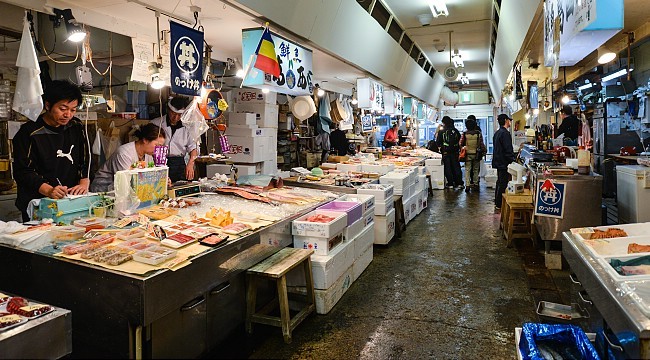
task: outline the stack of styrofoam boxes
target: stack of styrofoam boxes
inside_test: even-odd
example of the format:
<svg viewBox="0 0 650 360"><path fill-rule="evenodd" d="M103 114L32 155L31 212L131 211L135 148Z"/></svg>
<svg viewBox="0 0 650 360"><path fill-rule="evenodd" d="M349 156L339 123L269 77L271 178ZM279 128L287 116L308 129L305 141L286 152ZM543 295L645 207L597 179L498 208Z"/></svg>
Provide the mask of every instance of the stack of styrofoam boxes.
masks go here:
<svg viewBox="0 0 650 360"><path fill-rule="evenodd" d="M226 113L228 124L227 134L230 147L229 151L226 155L236 164L249 165L255 165L259 164L260 169L260 173L265 173L265 164L270 161L277 163L276 155L277 151L276 145L274 141L277 135L275 129L267 128L258 128L256 124L255 115L248 113L231 113Z"/></svg>
<svg viewBox="0 0 650 360"><path fill-rule="evenodd" d="M293 241L292 232L292 225L291 221L287 221L282 225L278 225L272 226L268 229L260 231L260 244L265 245L269 245L278 247L283 248L292 245Z"/></svg>
<svg viewBox="0 0 650 360"><path fill-rule="evenodd" d="M374 215L374 243L384 245L389 243L395 235L395 214L393 193L394 189L392 185L380 184L365 184L357 189L357 194L369 195L373 195L375 199Z"/></svg>
<svg viewBox="0 0 650 360"><path fill-rule="evenodd" d="M489 167L491 168L488 168L485 176L486 186L490 188L496 188L497 174L497 169L493 168Z"/></svg>
<svg viewBox="0 0 650 360"><path fill-rule="evenodd" d="M405 223L408 224L419 213L417 209L420 198L420 194L418 191L419 183L418 172L421 170L416 166L402 166L394 171L408 173L409 175L409 181L411 181L409 196L408 198L403 199L403 203L405 214Z"/></svg>
<svg viewBox="0 0 650 360"><path fill-rule="evenodd" d="M404 212L404 219L407 224L412 219L411 212L411 203L413 203L414 185L414 180L415 176L413 171L404 168L400 168L380 177L380 184L389 184L394 186L394 194L402 197L401 201L402 201Z"/></svg>
<svg viewBox="0 0 650 360"><path fill-rule="evenodd" d="M355 281L367 267L373 259L373 245L375 237L374 225L374 218L375 200L373 195L353 194L345 195L339 200L357 202L361 204L363 212L362 220L364 227L356 237L352 239L354 246L353 279Z"/></svg>
<svg viewBox="0 0 650 360"><path fill-rule="evenodd" d="M444 189L444 169L441 158L435 158L431 159L425 159L425 167L427 172L431 177L431 183L432 189Z"/></svg>
<svg viewBox="0 0 650 360"><path fill-rule="evenodd" d="M362 171L362 165L357 163L337 163L336 165L336 169L341 172L343 173L352 172L358 172Z"/></svg>
<svg viewBox="0 0 650 360"><path fill-rule="evenodd" d="M426 175L420 172L417 176L418 181L416 184L415 188L417 199L417 214L427 207L428 195L428 181Z"/></svg>
<svg viewBox="0 0 650 360"><path fill-rule="evenodd" d="M391 171L395 170L395 165L390 163L379 163L375 162L373 163L362 163L361 167L361 171L371 173L377 173L381 175L384 175Z"/></svg>
<svg viewBox="0 0 650 360"><path fill-rule="evenodd" d="M239 113L247 113L254 114L256 127L269 130L263 135L254 137L261 137L260 143L265 143L266 149L263 150L264 156L269 159L264 159L262 174L273 174L277 172L277 136L279 112L279 107L277 104L277 92L272 92L264 93L260 90L256 89L239 89L233 91L233 96L235 101L234 108L234 112ZM230 144L233 145L233 141L230 136L230 127L228 132Z"/></svg>

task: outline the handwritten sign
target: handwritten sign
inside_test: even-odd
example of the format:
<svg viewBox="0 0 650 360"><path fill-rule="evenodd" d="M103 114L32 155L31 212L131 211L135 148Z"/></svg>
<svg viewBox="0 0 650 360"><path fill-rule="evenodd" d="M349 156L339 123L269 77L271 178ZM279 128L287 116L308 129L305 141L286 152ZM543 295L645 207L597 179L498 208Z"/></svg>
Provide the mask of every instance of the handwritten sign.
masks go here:
<svg viewBox="0 0 650 360"><path fill-rule="evenodd" d="M244 67L250 66L250 70L243 83L244 86L255 87L261 86L266 87L271 87L271 90L279 93L297 96L304 95L311 95L313 91L314 85L312 79L314 75L312 64L313 51L272 32L271 33L275 47L275 51L280 68L280 76L276 77L272 76L252 67L251 61L254 60L254 55L263 32L263 28L257 28L255 29L246 29L242 30L242 56Z"/></svg>
<svg viewBox="0 0 650 360"><path fill-rule="evenodd" d="M149 84L152 80L151 76L148 71L148 66L150 62L155 62L157 58L157 48L155 47L153 42L136 38L132 38L133 60L132 72L130 80ZM162 69L161 67L159 77L165 81L166 85L170 86L170 75L171 73L169 51L169 45L161 46ZM151 50L154 48L156 53Z"/></svg>
<svg viewBox="0 0 650 360"><path fill-rule="evenodd" d="M403 97L401 93L397 91L393 90L385 90L384 93L384 98L385 110L386 114L397 115L401 115L404 113L403 102Z"/></svg>

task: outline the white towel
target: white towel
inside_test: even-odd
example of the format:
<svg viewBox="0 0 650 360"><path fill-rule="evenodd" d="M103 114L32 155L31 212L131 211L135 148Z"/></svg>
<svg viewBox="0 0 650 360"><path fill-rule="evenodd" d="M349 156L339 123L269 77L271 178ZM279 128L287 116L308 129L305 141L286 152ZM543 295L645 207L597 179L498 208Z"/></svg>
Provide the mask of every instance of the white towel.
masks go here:
<svg viewBox="0 0 650 360"><path fill-rule="evenodd" d="M43 92L40 76L40 69L29 27L29 23L25 16L22 36L16 63L19 68L18 70L16 86L12 109L24 115L33 121L36 121L43 108L42 96Z"/></svg>

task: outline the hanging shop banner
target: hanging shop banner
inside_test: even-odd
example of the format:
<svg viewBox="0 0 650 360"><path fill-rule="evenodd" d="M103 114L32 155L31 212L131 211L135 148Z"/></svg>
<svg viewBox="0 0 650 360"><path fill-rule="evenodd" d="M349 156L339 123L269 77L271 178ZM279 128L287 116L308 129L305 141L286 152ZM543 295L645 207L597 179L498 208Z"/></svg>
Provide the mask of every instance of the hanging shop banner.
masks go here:
<svg viewBox="0 0 650 360"><path fill-rule="evenodd" d="M550 67L554 65L554 47L553 40L555 31L560 32L560 41L559 66L572 66L584 58L617 33L623 28L624 0L584 0L580 1L546 0L544 6L545 26L544 30L545 66Z"/></svg>
<svg viewBox="0 0 650 360"><path fill-rule="evenodd" d="M535 205L535 215L556 218L563 218L564 210L564 206L566 202L566 195L565 191L566 187L566 182L558 182L548 179L544 180L538 180L536 185L537 187Z"/></svg>
<svg viewBox="0 0 650 360"><path fill-rule="evenodd" d="M357 79L357 87L358 107L364 109L368 109L376 111L384 111L385 106L384 101L384 88L382 84L369 78L365 78L363 79Z"/></svg>
<svg viewBox="0 0 650 360"><path fill-rule="evenodd" d="M312 94L314 85L312 79L314 75L312 65L313 51L306 48L270 31L275 49L275 53L281 71L278 78L253 67L251 63L255 61L255 55L265 28L242 29L242 52L243 66L249 70L243 82L244 86L263 89L265 88L278 93L296 96Z"/></svg>
<svg viewBox="0 0 650 360"><path fill-rule="evenodd" d="M392 90L385 90L383 95L384 97L385 113L391 115L403 115L404 113L403 102L403 98L402 94L398 91Z"/></svg>
<svg viewBox="0 0 650 360"><path fill-rule="evenodd" d="M373 130L373 116L369 115L363 115L361 119L362 127L362 131L365 132L369 132Z"/></svg>
<svg viewBox="0 0 650 360"><path fill-rule="evenodd" d="M177 23L170 21L171 48L171 89L173 93L195 96L200 95L203 74L202 67L204 33Z"/></svg>
<svg viewBox="0 0 650 360"><path fill-rule="evenodd" d="M148 69L149 63L157 61L157 49L154 42L137 38L132 38L133 61L132 72L130 80L148 84L153 81ZM170 65L169 44L161 45L161 51L162 67L160 70L160 78L165 81L166 86L170 86ZM155 52L151 52L153 47Z"/></svg>

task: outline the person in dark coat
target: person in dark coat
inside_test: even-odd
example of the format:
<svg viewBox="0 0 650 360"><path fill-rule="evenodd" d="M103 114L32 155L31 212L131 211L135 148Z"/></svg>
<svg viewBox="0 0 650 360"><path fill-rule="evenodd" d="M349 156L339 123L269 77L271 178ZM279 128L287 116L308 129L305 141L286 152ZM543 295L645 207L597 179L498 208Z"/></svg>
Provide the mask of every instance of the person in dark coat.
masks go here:
<svg viewBox="0 0 650 360"><path fill-rule="evenodd" d="M330 138L331 148L335 150L337 156L342 156L350 154L355 154L351 150L349 141L346 136L346 133L340 129L338 123L335 130L330 134Z"/></svg>
<svg viewBox="0 0 650 360"><path fill-rule="evenodd" d="M564 144L566 145L573 146L577 145L577 141L579 133L579 129L581 125L578 119L573 113L572 109L570 105L564 105L560 112L560 116L562 120L557 133L556 138L563 134L564 134Z"/></svg>
<svg viewBox="0 0 650 360"><path fill-rule="evenodd" d="M452 188L463 189L462 171L460 166L459 157L460 148L459 144L461 137L460 132L455 128L453 119L446 115L442 120L444 129L438 133L436 140L438 147L441 151L444 168L445 177L447 181L447 187Z"/></svg>
<svg viewBox="0 0 650 360"><path fill-rule="evenodd" d="M512 120L507 114L500 114L497 119L500 127L495 133L493 139L493 150L492 167L497 169L497 180L495 194L495 205L496 209L500 209L502 205L502 195L505 191L509 180L509 175L507 171L507 168L510 163L514 162L515 156L513 149L512 138L509 130Z"/></svg>

